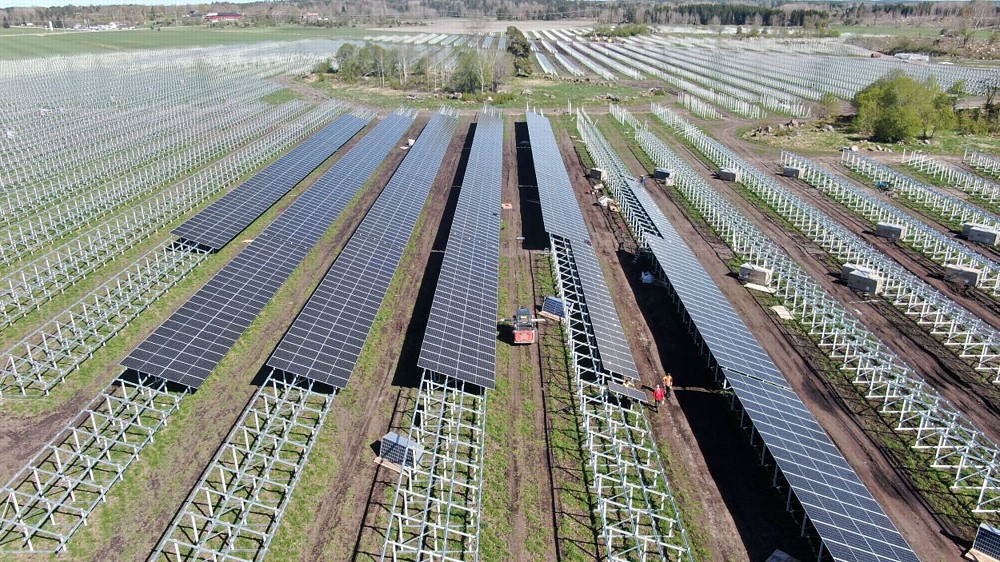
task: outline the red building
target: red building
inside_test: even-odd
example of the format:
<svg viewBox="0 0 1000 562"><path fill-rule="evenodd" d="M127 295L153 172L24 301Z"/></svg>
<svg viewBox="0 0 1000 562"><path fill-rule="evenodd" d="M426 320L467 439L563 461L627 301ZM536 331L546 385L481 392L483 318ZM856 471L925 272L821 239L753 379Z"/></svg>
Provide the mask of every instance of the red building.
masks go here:
<svg viewBox="0 0 1000 562"><path fill-rule="evenodd" d="M203 18L205 22L214 23L237 22L243 19L243 15L236 13L215 13L213 12L205 14Z"/></svg>

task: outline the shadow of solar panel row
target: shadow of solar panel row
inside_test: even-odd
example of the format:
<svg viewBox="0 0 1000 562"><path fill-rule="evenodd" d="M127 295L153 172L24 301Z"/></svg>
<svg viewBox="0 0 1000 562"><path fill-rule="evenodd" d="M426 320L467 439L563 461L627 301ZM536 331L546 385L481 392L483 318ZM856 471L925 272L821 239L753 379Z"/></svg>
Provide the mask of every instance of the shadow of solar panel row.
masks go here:
<svg viewBox="0 0 1000 562"><path fill-rule="evenodd" d="M529 112L527 118L532 155L535 167L544 225L547 233L569 239L577 272L580 278L587 314L596 339L602 367L610 372L637 379L638 373L603 274L590 242L589 234L573 189L549 120L543 116Z"/></svg>
<svg viewBox="0 0 1000 562"><path fill-rule="evenodd" d="M761 438L830 554L836 560L908 561L917 559L911 549L832 441L798 397L713 281L675 230L661 228L664 238L648 236L647 243L715 362L722 371Z"/></svg>
<svg viewBox="0 0 1000 562"><path fill-rule="evenodd" d="M487 388L495 388L500 226L501 193L503 174L503 120L498 116L480 113L465 175L462 184L418 361L419 367Z"/></svg>
<svg viewBox="0 0 1000 562"><path fill-rule="evenodd" d="M368 124L369 120L352 114L342 116L304 141L286 154L176 228L173 233L182 238L216 250L220 249L232 240Z"/></svg>
<svg viewBox="0 0 1000 562"><path fill-rule="evenodd" d="M545 231L572 240L589 240L589 234L582 213L576 200L564 162L551 126L547 118L541 115L530 112L526 115L533 162L536 175Z"/></svg>
<svg viewBox="0 0 1000 562"><path fill-rule="evenodd" d="M413 145L377 200L267 362L268 366L339 388L346 386L434 181L457 124L456 118L440 113L433 117Z"/></svg>
<svg viewBox="0 0 1000 562"><path fill-rule="evenodd" d="M138 371L197 388L212 371L344 209L412 124L412 119L394 114L380 123L287 209L253 241L127 357L121 364Z"/></svg>

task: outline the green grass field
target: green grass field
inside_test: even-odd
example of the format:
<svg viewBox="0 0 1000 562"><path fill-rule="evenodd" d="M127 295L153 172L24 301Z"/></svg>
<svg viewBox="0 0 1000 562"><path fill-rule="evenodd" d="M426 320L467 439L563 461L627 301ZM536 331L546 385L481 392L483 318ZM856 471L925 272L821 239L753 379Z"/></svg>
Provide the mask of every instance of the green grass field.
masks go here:
<svg viewBox="0 0 1000 562"><path fill-rule="evenodd" d="M879 26L858 26L830 25L828 29L844 34L849 33L855 35L883 35L903 37L938 37L941 33L941 27L918 27L903 25L891 26L893 25ZM979 39L987 39L993 31L989 29L974 32L974 38Z"/></svg>
<svg viewBox="0 0 1000 562"><path fill-rule="evenodd" d="M284 27L238 28L176 27L157 30L145 29L94 32L84 31L49 31L38 28L18 28L4 29L0 35L0 60L6 60L90 53L96 53L148 49L199 47L240 44L269 41L290 41L313 38L322 38L335 40L360 39L371 32L354 28Z"/></svg>

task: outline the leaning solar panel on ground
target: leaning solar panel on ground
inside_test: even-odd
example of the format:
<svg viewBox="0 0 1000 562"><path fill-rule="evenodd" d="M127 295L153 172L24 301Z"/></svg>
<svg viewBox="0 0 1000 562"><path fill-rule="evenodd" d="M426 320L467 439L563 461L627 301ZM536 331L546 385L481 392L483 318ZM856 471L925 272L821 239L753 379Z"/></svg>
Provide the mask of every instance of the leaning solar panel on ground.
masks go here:
<svg viewBox="0 0 1000 562"><path fill-rule="evenodd" d="M408 468L413 468L419 461L424 451L423 445L419 443L410 441L408 438L401 436L394 432L390 432L383 436L380 442L379 453L380 457L401 467Z"/></svg>
<svg viewBox="0 0 1000 562"><path fill-rule="evenodd" d="M1000 560L1000 530L992 526L982 522L977 530L971 552L975 554L988 556L995 560Z"/></svg>
<svg viewBox="0 0 1000 562"><path fill-rule="evenodd" d="M563 301L553 296L546 296L543 301L542 312L549 314L560 319L565 317L565 310Z"/></svg>

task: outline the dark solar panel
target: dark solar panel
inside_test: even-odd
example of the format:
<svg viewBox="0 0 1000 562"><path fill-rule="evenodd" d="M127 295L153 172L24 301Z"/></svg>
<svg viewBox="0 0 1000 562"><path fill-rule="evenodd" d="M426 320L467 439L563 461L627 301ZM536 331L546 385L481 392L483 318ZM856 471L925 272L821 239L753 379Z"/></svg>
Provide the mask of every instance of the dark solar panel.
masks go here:
<svg viewBox="0 0 1000 562"><path fill-rule="evenodd" d="M549 121L543 116L528 112L527 119L532 156L536 175L545 231L572 240L589 240L589 234L573 190L564 162Z"/></svg>
<svg viewBox="0 0 1000 562"><path fill-rule="evenodd" d="M197 388L217 365L323 234L333 223L364 183L375 171L413 122L410 118L394 114L381 122L242 251L129 355L121 364L138 371Z"/></svg>
<svg viewBox="0 0 1000 562"><path fill-rule="evenodd" d="M998 560L1000 560L1000 530L988 524L981 523L977 531L973 546L974 550Z"/></svg>
<svg viewBox="0 0 1000 562"><path fill-rule="evenodd" d="M721 292L676 231L664 220L657 225L664 237L646 236L648 245L691 319L754 425L832 557L836 560L908 561L917 559L911 549L829 437L801 401Z"/></svg>
<svg viewBox="0 0 1000 562"><path fill-rule="evenodd" d="M546 296L543 302L542 311L561 318L565 316L565 310L563 301L557 298L550 296Z"/></svg>
<svg viewBox="0 0 1000 562"><path fill-rule="evenodd" d="M581 282L586 307L597 342L601 363L605 370L632 378L638 378L638 374L601 269L589 240L589 234L549 121L545 117L529 112L527 118L532 153L534 161L545 229L550 234L570 240L575 266Z"/></svg>
<svg viewBox="0 0 1000 562"><path fill-rule="evenodd" d="M607 371L623 375L633 379L639 379L637 370L617 312L615 308L602 271L592 248L587 243L572 241L571 245L574 263L581 283L587 311L596 339L602 367Z"/></svg>
<svg viewBox="0 0 1000 562"><path fill-rule="evenodd" d="M418 442L414 442L393 432L390 432L382 437L379 450L379 456L388 461L396 464L402 467L413 468L419 460L423 452L423 446Z"/></svg>
<svg viewBox="0 0 1000 562"><path fill-rule="evenodd" d="M495 388L496 331L497 319L501 190L503 169L503 123L501 118L483 113L479 117L465 175L460 192L418 362L419 367L488 388Z"/></svg>
<svg viewBox="0 0 1000 562"><path fill-rule="evenodd" d="M268 361L269 366L341 388L347 384L434 180L454 132L457 119L438 113L430 121L350 240L294 322Z"/></svg>
<svg viewBox="0 0 1000 562"><path fill-rule="evenodd" d="M647 402L647 396L644 391L633 387L629 387L612 381L608 382L608 391L625 396L643 403Z"/></svg>
<svg viewBox="0 0 1000 562"><path fill-rule="evenodd" d="M351 113L340 117L243 183L176 228L173 233L180 237L217 250L223 247L245 229L356 134L367 125L368 120Z"/></svg>

